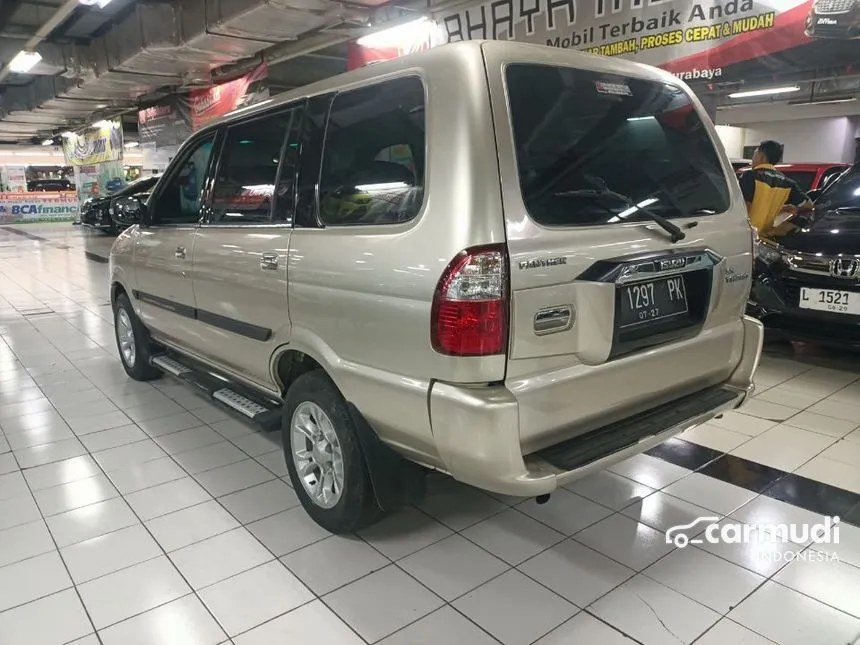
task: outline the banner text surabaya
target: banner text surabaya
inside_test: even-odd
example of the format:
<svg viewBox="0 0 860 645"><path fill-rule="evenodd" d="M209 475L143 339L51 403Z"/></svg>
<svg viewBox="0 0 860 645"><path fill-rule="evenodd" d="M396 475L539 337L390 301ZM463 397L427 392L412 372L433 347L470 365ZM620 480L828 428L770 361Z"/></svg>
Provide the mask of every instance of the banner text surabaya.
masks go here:
<svg viewBox="0 0 860 645"><path fill-rule="evenodd" d="M448 37L448 42L475 39L515 39L516 27L524 28L525 36L531 36L539 32L551 32L568 29L579 24L590 25L574 33L582 46L602 40L615 39L689 25L699 24L710 25L741 14L748 14L754 11L754 0L729 0L710 5L700 2L680 8L668 7L656 15L652 14L646 17L637 16L637 10L654 10L680 0L662 0L659 4L642 0L630 0L630 7L620 1L586 0L498 0L458 12L442 18ZM595 20L612 18L622 9L628 10L633 14L622 22L615 21L593 24ZM595 2L595 12L586 11L580 15L580 5Z"/></svg>

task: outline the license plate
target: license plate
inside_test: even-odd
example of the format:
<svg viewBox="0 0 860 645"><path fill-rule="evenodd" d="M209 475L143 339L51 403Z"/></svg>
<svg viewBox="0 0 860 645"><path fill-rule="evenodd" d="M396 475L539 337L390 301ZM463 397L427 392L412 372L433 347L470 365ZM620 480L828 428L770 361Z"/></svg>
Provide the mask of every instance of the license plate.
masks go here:
<svg viewBox="0 0 860 645"><path fill-rule="evenodd" d="M804 287L800 290L799 304L800 308L846 314L860 315L860 292L853 292L825 289L808 288Z"/></svg>
<svg viewBox="0 0 860 645"><path fill-rule="evenodd" d="M619 317L616 325L620 328L627 328L685 315L688 311L687 301L683 276L675 276L670 278L622 286L620 302Z"/></svg>

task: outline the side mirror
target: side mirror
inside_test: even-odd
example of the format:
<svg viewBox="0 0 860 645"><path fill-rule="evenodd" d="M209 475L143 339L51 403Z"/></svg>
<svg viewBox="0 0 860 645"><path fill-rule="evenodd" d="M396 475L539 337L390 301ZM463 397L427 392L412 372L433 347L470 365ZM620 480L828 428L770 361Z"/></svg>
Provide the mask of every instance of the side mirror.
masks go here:
<svg viewBox="0 0 860 645"><path fill-rule="evenodd" d="M141 200L133 196L124 196L113 199L110 206L110 214L113 220L117 223L126 226L130 226L141 221L145 211L145 205Z"/></svg>

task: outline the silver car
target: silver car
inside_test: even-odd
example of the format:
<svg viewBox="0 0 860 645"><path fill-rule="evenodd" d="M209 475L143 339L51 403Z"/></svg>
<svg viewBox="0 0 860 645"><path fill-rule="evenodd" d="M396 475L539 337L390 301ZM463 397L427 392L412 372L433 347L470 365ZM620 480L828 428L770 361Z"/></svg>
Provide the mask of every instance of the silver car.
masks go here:
<svg viewBox="0 0 860 645"><path fill-rule="evenodd" d="M763 327L744 315L752 270L753 237L731 165L717 144L713 126L688 88L668 73L638 64L538 46L498 41L454 44L354 71L238 111L192 135L144 204L128 197L117 204L118 217L133 225L116 240L111 256L111 290L119 352L128 375L143 381L168 372L204 387L215 399L264 425L280 425L290 479L308 514L331 532L353 531L420 495L426 469L441 471L467 484L512 496L546 496L562 485L655 445L746 401L760 354Z"/></svg>

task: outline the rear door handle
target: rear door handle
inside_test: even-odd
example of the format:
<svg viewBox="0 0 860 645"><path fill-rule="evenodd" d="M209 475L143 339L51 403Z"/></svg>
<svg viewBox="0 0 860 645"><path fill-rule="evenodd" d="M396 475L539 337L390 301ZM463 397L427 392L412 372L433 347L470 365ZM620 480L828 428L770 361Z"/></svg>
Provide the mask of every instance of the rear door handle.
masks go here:
<svg viewBox="0 0 860 645"><path fill-rule="evenodd" d="M175 249L174 257L177 259L185 259L186 257L186 251L185 247L181 246L177 246L176 251Z"/></svg>
<svg viewBox="0 0 860 645"><path fill-rule="evenodd" d="M565 331L572 326L573 318L573 314L571 306L565 305L540 309L534 316L534 333L537 335L543 335L558 332Z"/></svg>
<svg viewBox="0 0 860 645"><path fill-rule="evenodd" d="M277 270L279 263L279 255L274 252L266 252L261 255L260 262L260 270Z"/></svg>

